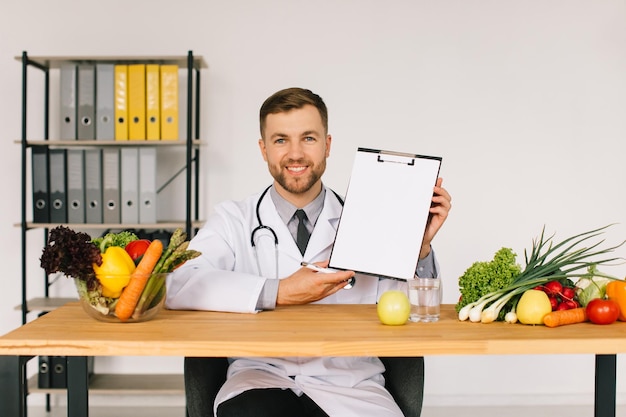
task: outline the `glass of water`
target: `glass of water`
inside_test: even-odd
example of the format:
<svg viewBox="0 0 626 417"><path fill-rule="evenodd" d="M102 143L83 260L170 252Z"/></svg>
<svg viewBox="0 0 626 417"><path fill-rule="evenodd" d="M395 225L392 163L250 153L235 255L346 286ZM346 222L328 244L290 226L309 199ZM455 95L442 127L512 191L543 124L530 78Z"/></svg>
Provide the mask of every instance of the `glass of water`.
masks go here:
<svg viewBox="0 0 626 417"><path fill-rule="evenodd" d="M438 321L440 314L441 292L441 282L440 278L418 278L408 281L408 293L411 306L411 310L409 320L413 322L434 322Z"/></svg>

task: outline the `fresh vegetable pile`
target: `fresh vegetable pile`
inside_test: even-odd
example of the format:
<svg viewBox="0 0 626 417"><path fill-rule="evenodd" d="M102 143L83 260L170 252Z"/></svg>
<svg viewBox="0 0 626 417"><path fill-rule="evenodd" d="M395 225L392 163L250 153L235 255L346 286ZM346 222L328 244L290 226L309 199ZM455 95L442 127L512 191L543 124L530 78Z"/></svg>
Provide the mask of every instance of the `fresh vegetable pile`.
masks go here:
<svg viewBox="0 0 626 417"><path fill-rule="evenodd" d="M590 299L588 295L598 288L598 280L613 280L617 278L599 272L596 266L622 259L617 257L601 258L624 244L605 248L601 248L603 241L592 243L591 240L601 235L610 225L573 236L557 243L553 242L554 235L546 238L543 230L539 240L534 240L530 254L525 252L526 266L522 269L515 261L515 255L510 248L501 248L490 262L477 262L470 266L459 279L461 297L456 305L459 319L485 323L504 320L511 323L517 322L518 318L516 312L520 299L526 291L533 290L544 293L540 299L546 299L548 304L544 304L545 312L573 309L585 306ZM586 285L589 290L578 289L579 282ZM626 288L623 302L626 304Z"/></svg>
<svg viewBox="0 0 626 417"><path fill-rule="evenodd" d="M199 256L200 252L188 249L187 235L179 228L172 235L166 249L158 238L151 241L139 238L132 232L107 233L105 236L92 239L88 234L74 231L64 226L58 226L50 231L48 242L44 249L39 262L47 274L60 272L75 279L80 297L87 300L92 307L106 316L113 312L122 321L141 316L145 311L153 307L156 301L162 299L165 289L165 282L161 274L169 273L188 260Z"/></svg>

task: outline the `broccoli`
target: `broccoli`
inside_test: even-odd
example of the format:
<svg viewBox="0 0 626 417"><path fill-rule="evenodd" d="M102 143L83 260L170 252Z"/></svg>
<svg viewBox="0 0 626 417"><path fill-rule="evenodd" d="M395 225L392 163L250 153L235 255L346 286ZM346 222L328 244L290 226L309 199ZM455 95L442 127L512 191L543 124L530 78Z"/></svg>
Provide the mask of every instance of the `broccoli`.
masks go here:
<svg viewBox="0 0 626 417"><path fill-rule="evenodd" d="M509 248L502 247L494 256L493 260L489 261L479 261L470 266L458 280L461 297L455 307L458 313L465 306L475 302L485 295L503 289L510 285L521 272L521 267L516 262L516 254Z"/></svg>
<svg viewBox="0 0 626 417"><path fill-rule="evenodd" d="M138 240L138 236L134 233L129 231L122 231L117 233L113 233L109 232L103 236L95 238L91 241L100 249L100 253L104 253L108 247L114 246L118 246L124 248L130 241Z"/></svg>

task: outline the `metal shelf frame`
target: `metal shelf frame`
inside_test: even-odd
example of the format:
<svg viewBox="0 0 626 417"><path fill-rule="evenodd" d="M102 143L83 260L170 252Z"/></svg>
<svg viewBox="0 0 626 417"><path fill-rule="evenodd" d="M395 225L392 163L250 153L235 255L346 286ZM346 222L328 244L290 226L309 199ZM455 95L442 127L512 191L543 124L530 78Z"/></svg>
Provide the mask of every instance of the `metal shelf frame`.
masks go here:
<svg viewBox="0 0 626 417"><path fill-rule="evenodd" d="M165 187L179 175L185 171L185 212L184 221L162 222L152 225L140 225L144 227L172 228L183 226L188 236L192 237L201 225L199 218L200 132L200 98L201 70L207 66L202 57L196 57L191 50L185 56L181 56L85 57L66 56L62 57L31 57L24 50L20 56L14 58L22 63L21 137L19 141L21 148L21 220L19 226L21 230L21 306L22 324L26 324L30 313L27 291L28 268L27 263L27 234L30 229L44 229L44 245L47 241L51 224L39 224L28 221L30 209L27 205L29 188L27 167L31 165L28 160L29 148L33 146L62 147L83 146L88 147L111 146L125 146L126 144L108 143L104 145L95 141L72 144L68 140L50 141L50 70L60 68L61 64L66 62L83 63L93 63L100 62L129 64L136 63L177 64L182 70L186 69L187 79L187 87L186 136L183 143L168 143L167 145L185 146L185 166L172 176L159 191ZM41 139L29 141L28 122L28 77L30 68L41 71L44 77L43 106L43 130ZM43 300L49 299L50 278L44 273L45 286ZM130 227L134 225L97 225L100 230L105 226L117 226L121 229ZM22 377L26 378L26 361L23 362ZM37 309L43 304L30 303ZM44 308L40 313L45 314L49 309ZM88 228L95 225L79 225ZM47 410L51 406L47 398ZM23 400L25 405L27 391ZM143 143L139 146L149 146Z"/></svg>

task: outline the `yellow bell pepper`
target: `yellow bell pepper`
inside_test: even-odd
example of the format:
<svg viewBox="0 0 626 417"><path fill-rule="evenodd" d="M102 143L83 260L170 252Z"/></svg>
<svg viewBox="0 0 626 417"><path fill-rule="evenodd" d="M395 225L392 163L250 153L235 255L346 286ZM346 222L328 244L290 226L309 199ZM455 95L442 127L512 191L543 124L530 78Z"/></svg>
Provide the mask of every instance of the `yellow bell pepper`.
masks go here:
<svg viewBox="0 0 626 417"><path fill-rule="evenodd" d="M102 286L102 294L104 297L117 298L121 295L122 290L127 286L130 279L130 276L135 269L135 264L130 256L123 248L116 246L110 246L102 255L102 265L93 264L93 268L97 278Z"/></svg>
<svg viewBox="0 0 626 417"><path fill-rule="evenodd" d="M617 302L620 308L620 313L617 319L621 321L626 321L626 282L619 280L611 280L606 286L606 294L608 298Z"/></svg>

